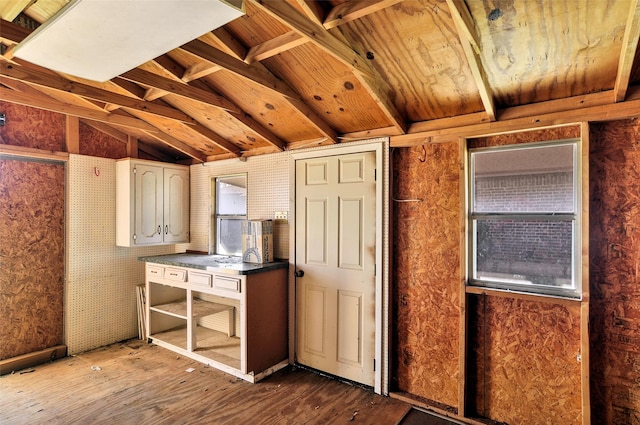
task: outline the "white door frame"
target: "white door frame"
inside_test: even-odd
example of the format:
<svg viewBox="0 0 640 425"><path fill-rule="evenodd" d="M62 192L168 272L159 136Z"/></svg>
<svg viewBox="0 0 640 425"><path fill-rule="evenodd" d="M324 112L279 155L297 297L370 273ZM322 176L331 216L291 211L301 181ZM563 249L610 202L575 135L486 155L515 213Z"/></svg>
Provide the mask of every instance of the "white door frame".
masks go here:
<svg viewBox="0 0 640 425"><path fill-rule="evenodd" d="M374 151L376 155L376 211L375 294L375 352L374 393L388 395L389 352L388 311L388 269L387 265L388 253L388 204L384 199L388 192L388 157L387 150L388 138L382 138L360 143L337 146L292 154L290 164L290 246L289 295L289 359L292 364L295 359L295 342L296 334L295 329L296 305L294 268L296 263L296 225L295 202L296 189L295 172L296 161L322 157Z"/></svg>

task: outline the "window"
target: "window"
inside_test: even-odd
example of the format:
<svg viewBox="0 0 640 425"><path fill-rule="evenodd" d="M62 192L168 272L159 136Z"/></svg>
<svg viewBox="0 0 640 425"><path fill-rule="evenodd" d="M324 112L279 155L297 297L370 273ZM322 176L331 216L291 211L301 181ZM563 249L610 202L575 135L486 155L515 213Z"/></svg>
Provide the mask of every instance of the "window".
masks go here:
<svg viewBox="0 0 640 425"><path fill-rule="evenodd" d="M580 298L580 207L578 161L578 141L565 142L521 145L493 148L471 149L469 155L470 174L469 255L469 285L576 298Z"/></svg>
<svg viewBox="0 0 640 425"><path fill-rule="evenodd" d="M247 183L247 177L244 175L223 176L215 179L215 233L216 247L215 251L217 254L232 255L238 256L242 254L242 241L241 237L242 227L242 222L247 219Z"/></svg>

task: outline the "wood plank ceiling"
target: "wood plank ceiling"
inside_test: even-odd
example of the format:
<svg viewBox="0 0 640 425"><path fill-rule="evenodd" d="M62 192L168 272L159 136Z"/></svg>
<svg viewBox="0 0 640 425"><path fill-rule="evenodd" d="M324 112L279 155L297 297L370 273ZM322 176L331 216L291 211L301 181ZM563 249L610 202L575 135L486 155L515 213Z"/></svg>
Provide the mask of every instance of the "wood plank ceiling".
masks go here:
<svg viewBox="0 0 640 425"><path fill-rule="evenodd" d="M140 148L163 160L192 163L275 152L290 149L345 142L379 136L391 136L397 146L419 142L429 136L461 128L539 114L626 103L636 108L640 81L640 0L465 0L245 0L246 15L107 82L98 83L52 72L13 57L13 47L39 25L52 17L68 0L0 0L0 43L0 99L78 117L85 123L124 141L135 139Z"/></svg>

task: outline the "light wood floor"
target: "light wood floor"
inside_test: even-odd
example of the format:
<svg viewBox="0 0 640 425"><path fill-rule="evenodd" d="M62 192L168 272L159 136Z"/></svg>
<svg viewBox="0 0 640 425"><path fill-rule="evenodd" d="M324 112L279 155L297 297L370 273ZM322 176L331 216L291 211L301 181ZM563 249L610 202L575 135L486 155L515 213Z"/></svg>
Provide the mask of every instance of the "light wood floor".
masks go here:
<svg viewBox="0 0 640 425"><path fill-rule="evenodd" d="M408 405L399 400L379 396L370 391L321 376L299 368L289 367L254 385L159 347L135 339L60 360L12 374L0 377L0 425L50 423L57 424L252 424L397 424L408 409ZM194 368L194 372L187 372L187 368Z"/></svg>

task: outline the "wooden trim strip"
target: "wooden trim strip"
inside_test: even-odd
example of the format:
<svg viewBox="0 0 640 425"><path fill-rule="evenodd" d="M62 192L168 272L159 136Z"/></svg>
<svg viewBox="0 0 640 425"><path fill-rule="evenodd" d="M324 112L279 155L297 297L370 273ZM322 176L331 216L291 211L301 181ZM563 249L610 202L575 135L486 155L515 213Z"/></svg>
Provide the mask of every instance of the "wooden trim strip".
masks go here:
<svg viewBox="0 0 640 425"><path fill-rule="evenodd" d="M23 369L27 368L53 360L67 356L67 345L58 345L43 350L14 357L0 361L0 375L6 374Z"/></svg>
<svg viewBox="0 0 640 425"><path fill-rule="evenodd" d="M515 299L537 302L542 302L570 307L573 307L581 305L581 301L577 299L571 299L551 296L528 294L518 292L472 286L466 286L466 294L484 295L504 298Z"/></svg>
<svg viewBox="0 0 640 425"><path fill-rule="evenodd" d="M575 124L585 121L610 121L640 117L640 99L634 99L619 103L612 103L549 113L544 113L511 119L456 126L456 119L449 122L451 127L441 128L427 131L413 132L410 128L410 134L391 136L391 147L405 147L421 145L425 143L436 143L449 142L458 137L472 138L546 128ZM544 108L543 103L531 107L530 111L539 111Z"/></svg>
<svg viewBox="0 0 640 425"><path fill-rule="evenodd" d="M38 159L50 161L67 162L69 157L68 152L49 151L38 149L4 144L0 144L0 157L18 157Z"/></svg>
<svg viewBox="0 0 640 425"><path fill-rule="evenodd" d="M581 125L581 167L582 189L581 204L582 212L581 216L582 270L582 301L580 307L580 340L581 370L582 425L590 425L591 421L590 382L590 346L589 325L590 303L590 279L589 272L590 268L589 257L589 235L590 231L589 227L590 199L589 160L590 142L589 123L584 121Z"/></svg>
<svg viewBox="0 0 640 425"><path fill-rule="evenodd" d="M66 152L74 154L79 154L80 152L79 124L80 122L79 118L74 116L66 115L65 118L65 131L64 148Z"/></svg>
<svg viewBox="0 0 640 425"><path fill-rule="evenodd" d="M467 374L467 351L468 319L466 285L466 243L467 215L466 188L467 184L466 171L466 155L467 157L466 139L459 137L459 170L460 168L459 182L460 216L459 220L460 234L460 247L459 251L460 259L459 294L459 359L458 398L458 415L462 417L466 417Z"/></svg>

